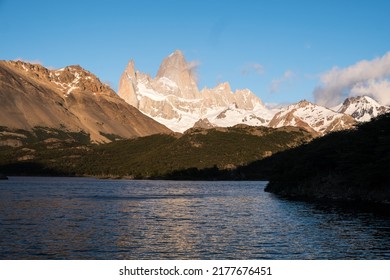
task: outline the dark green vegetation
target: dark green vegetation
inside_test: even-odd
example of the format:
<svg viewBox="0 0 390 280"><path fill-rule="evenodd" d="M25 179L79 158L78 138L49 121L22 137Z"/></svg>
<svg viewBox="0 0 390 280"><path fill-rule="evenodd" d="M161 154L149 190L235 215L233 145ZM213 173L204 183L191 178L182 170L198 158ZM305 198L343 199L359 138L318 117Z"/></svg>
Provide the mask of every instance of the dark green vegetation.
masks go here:
<svg viewBox="0 0 390 280"><path fill-rule="evenodd" d="M23 141L22 146L16 147L0 146L0 172L9 175L54 175L110 177L182 179L242 179L243 175L236 172L236 168L267 157L277 152L306 143L312 139L311 135L303 129L295 128L285 128L275 129L263 127L236 126L231 128L218 128L206 130L200 129L193 129L182 135L166 135L162 134L128 140L121 140L105 144L98 145L85 142L87 135L81 132L73 134L62 132L45 130L51 134L42 138L42 130L23 137L19 135L19 141ZM5 131L2 135L25 134L20 131Z"/></svg>
<svg viewBox="0 0 390 280"><path fill-rule="evenodd" d="M25 130L21 129L17 129L13 130L3 126L0 126L0 142L2 147L7 141L9 146L19 146L31 144L40 142L47 143L51 141L50 139L55 139L62 142L74 142L80 144L90 144L90 136L86 133L82 131L78 132L74 132L63 130L51 128L41 127L35 127L30 131Z"/></svg>
<svg viewBox="0 0 390 280"><path fill-rule="evenodd" d="M367 123L362 124L352 130L336 132L313 140L310 134L304 130L296 128L284 128L276 129L261 127L236 126L231 128L193 129L182 135L166 135L162 134L128 140L121 140L99 145L90 143L88 135L82 132L77 133L41 128L37 128L30 132L20 130L12 131L1 128L0 141L9 145L0 147L0 173L7 175L46 175L91 176L114 178L213 180L270 180L266 191L295 198L374 202L390 203L390 113ZM109 135L115 140L116 135Z"/></svg>
<svg viewBox="0 0 390 280"><path fill-rule="evenodd" d="M81 158L81 157L90 144L90 136L84 132L71 132L58 129L39 127L35 127L32 131L28 131L20 129L14 130L4 127L0 127L0 173L11 175L74 175L65 171L68 164L67 158Z"/></svg>
<svg viewBox="0 0 390 280"><path fill-rule="evenodd" d="M350 201L379 202L390 203L390 114L386 114L368 123L362 124L355 129L333 133L324 137L316 139L310 143L278 154L268 159L251 164L242 170L248 174L265 173L271 182L267 185L266 191L297 198L324 199Z"/></svg>

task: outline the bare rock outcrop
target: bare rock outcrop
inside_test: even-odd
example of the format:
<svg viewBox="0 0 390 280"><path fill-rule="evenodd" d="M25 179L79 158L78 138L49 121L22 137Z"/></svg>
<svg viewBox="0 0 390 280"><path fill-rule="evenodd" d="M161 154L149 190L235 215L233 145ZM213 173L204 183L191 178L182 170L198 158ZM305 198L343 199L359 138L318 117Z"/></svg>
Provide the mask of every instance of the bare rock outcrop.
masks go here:
<svg viewBox="0 0 390 280"><path fill-rule="evenodd" d="M177 50L163 60L155 78L151 78L149 75L134 71L134 62L130 61L121 78L119 84L119 94L125 101L134 106L147 115L162 123L174 131L182 132L194 126L198 120L207 118L211 124L218 126L231 126L242 123L253 125L266 125L273 115L273 113L265 107L261 100L248 89L232 91L231 87L227 82L219 84L214 88L205 88L199 91L196 81L196 62L187 62L182 52ZM225 118L217 118L217 116L228 109L230 114L225 114ZM230 110L235 105L237 110Z"/></svg>
<svg viewBox="0 0 390 280"><path fill-rule="evenodd" d="M107 85L103 83L93 74L77 65L55 70L49 70L41 65L28 63L20 61L0 61L0 126L18 129L31 130L35 127L47 127L72 131L83 131L89 134L93 142L107 142L111 141L105 135L111 134L126 138L130 138L158 133L171 133L169 129L145 115L122 99Z"/></svg>
<svg viewBox="0 0 390 280"><path fill-rule="evenodd" d="M286 126L294 126L303 128L315 135L324 135L330 132L352 128L357 123L351 116L333 111L327 108L312 103L304 100L291 105L283 109L275 115L268 125L274 128Z"/></svg>

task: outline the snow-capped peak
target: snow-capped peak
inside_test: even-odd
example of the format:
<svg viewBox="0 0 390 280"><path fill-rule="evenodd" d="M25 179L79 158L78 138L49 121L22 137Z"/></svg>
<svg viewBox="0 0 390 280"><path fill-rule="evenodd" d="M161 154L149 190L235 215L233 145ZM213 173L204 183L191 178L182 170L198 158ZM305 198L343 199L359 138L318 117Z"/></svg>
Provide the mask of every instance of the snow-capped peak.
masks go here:
<svg viewBox="0 0 390 280"><path fill-rule="evenodd" d="M148 75L137 72L133 74L128 74L134 72L134 63L128 65L121 78L118 93L125 101L134 106L147 115L162 123L174 131L182 132L190 128L201 119L208 119L211 125L224 126L232 126L237 124L260 125L267 125L273 115L271 111L267 109L259 98L248 89L240 90L233 92L228 82L221 83L214 88L205 88L199 91L193 72L193 68L192 64L187 62L181 51L175 51L163 60L155 78L152 78Z"/></svg>
<svg viewBox="0 0 390 280"><path fill-rule="evenodd" d="M356 97L349 97L342 103L337 106L332 108L334 111L347 114L351 116L356 120L360 122L364 122L369 121L373 118L379 115L390 111L390 107L381 105L376 101L372 98L367 96L360 96Z"/></svg>
<svg viewBox="0 0 390 280"><path fill-rule="evenodd" d="M323 135L332 131L334 131L349 128L353 126L355 122L350 116L336 112L323 106L317 105L305 100L302 100L283 109L273 117L269 124L271 127L294 126L301 127L313 132Z"/></svg>

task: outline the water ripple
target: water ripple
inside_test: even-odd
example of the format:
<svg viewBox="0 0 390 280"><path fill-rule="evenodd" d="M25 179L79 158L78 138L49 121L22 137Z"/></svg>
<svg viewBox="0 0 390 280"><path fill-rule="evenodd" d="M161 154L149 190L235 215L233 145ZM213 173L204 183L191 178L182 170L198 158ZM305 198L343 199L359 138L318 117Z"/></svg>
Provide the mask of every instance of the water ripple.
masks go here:
<svg viewBox="0 0 390 280"><path fill-rule="evenodd" d="M35 178L11 177L8 181L0 182L0 259L390 259L390 220L388 216L343 205L316 204L280 199L263 191L266 182L198 182L102 180L79 178Z"/></svg>

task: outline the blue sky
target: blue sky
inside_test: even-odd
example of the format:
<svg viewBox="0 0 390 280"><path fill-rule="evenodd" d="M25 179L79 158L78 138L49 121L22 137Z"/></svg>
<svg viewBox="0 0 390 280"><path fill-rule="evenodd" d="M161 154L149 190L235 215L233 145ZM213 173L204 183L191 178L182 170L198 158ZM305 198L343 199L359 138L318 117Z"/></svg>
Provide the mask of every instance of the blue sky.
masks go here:
<svg viewBox="0 0 390 280"><path fill-rule="evenodd" d="M334 79L327 85L326 75L337 67L341 72L335 74L342 76L344 69L358 65L363 60L371 61L383 58L390 50L390 1L332 1L263 1L259 0L219 1L150 1L146 0L128 1L111 0L107 1L34 1L0 0L0 58L5 60L20 59L39 62L48 67L60 68L72 64L78 64L99 76L102 81L109 82L116 91L120 76L129 60L134 59L137 69L155 76L162 60L176 49L182 50L188 61L198 62L199 87L214 87L218 82L229 81L233 89L249 88L266 103L290 103L305 99L315 101L313 94L319 86L323 88L343 91L340 95L346 95L351 88L358 92L356 81L368 87L368 78L350 79L336 88ZM390 89L383 83L390 75L384 74L374 78L375 82L382 82L382 92ZM381 64L386 69L387 60ZM326 89L319 94L328 94Z"/></svg>

